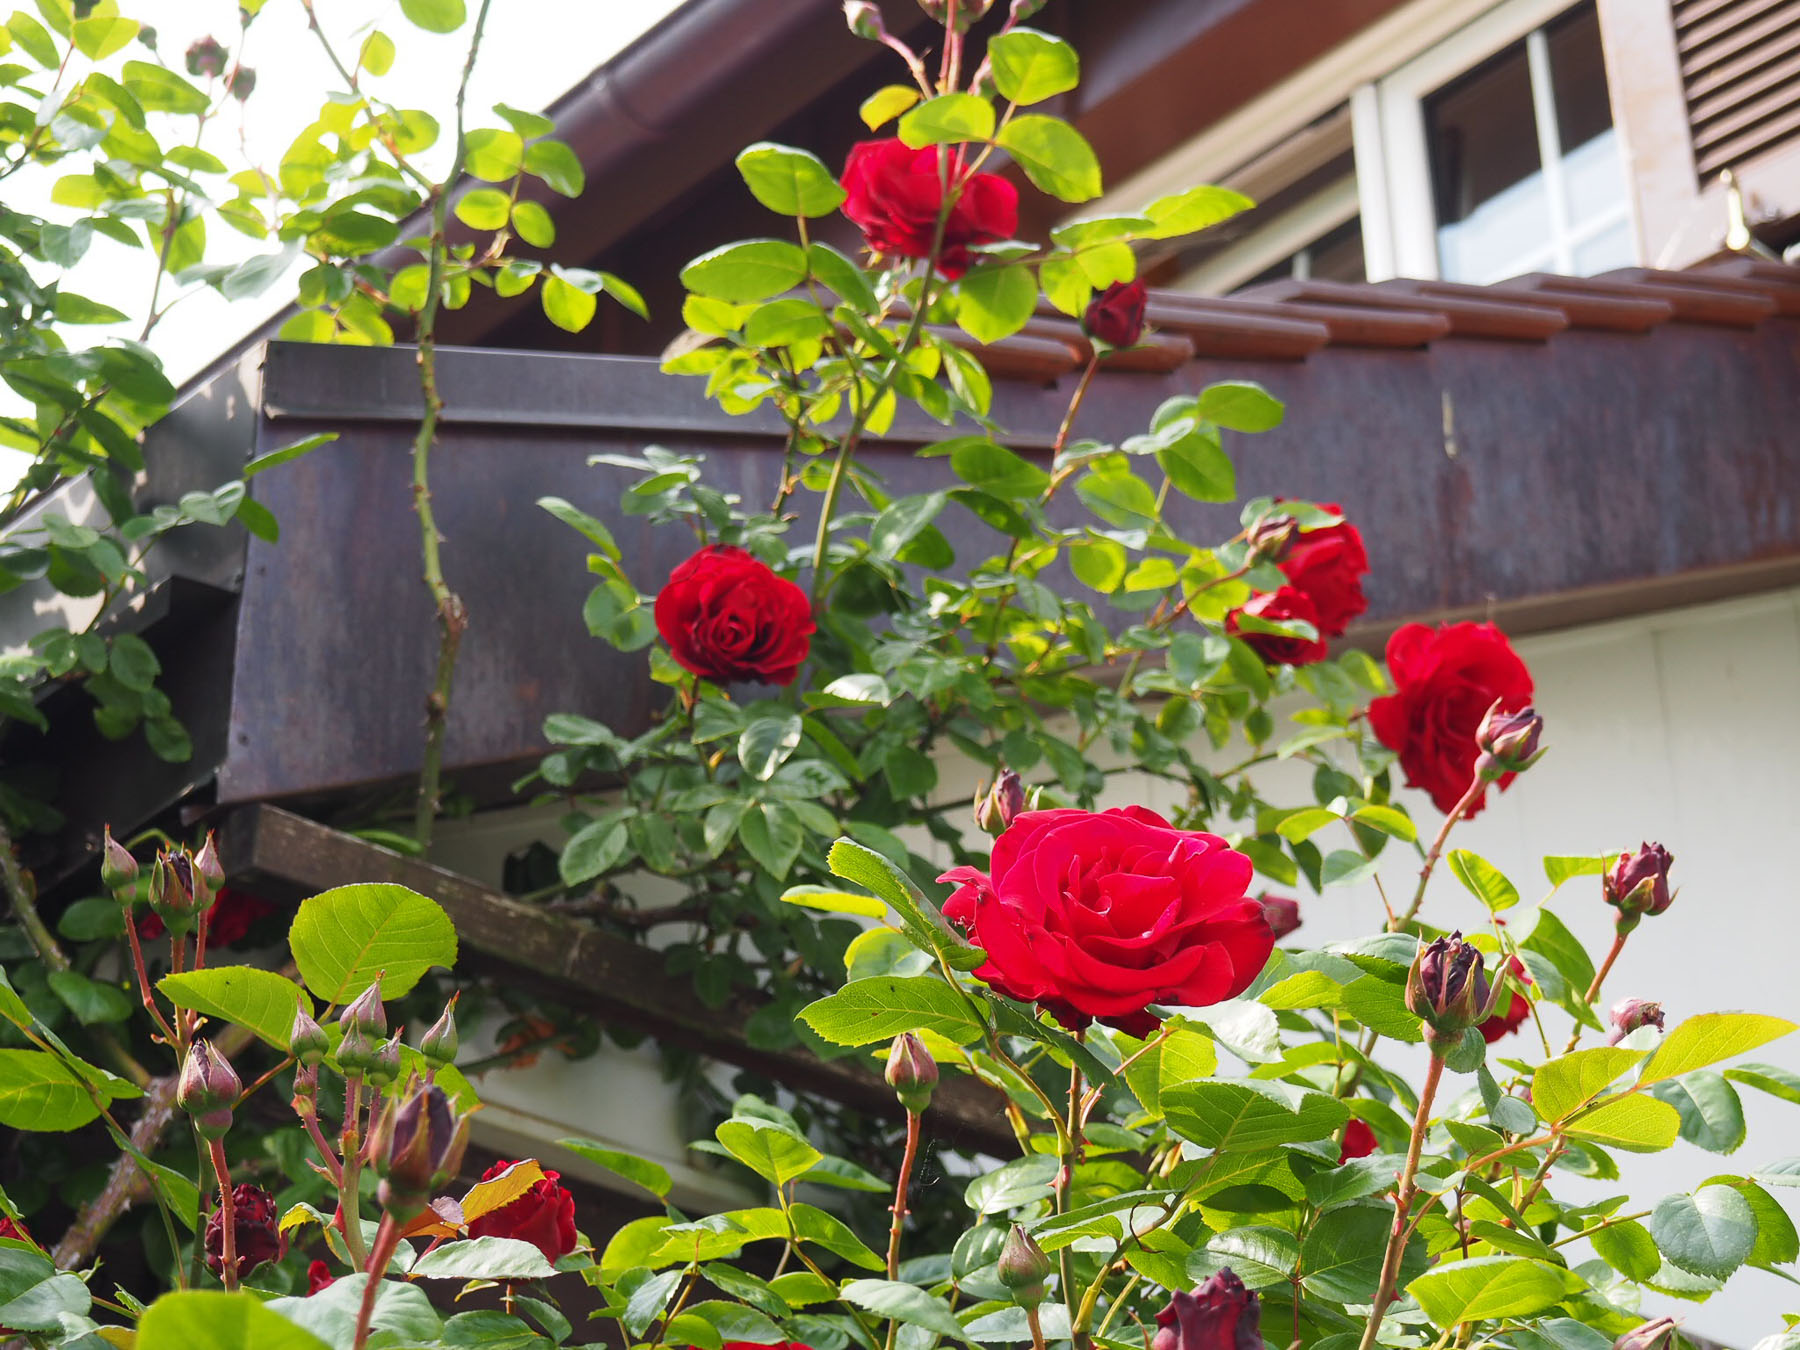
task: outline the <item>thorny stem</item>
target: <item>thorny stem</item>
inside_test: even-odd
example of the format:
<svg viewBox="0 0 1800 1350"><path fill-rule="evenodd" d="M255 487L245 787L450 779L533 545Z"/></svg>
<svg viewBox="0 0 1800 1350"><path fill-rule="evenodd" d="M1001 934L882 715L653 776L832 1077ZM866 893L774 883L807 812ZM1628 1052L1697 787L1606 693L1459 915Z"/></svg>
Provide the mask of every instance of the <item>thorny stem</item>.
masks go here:
<svg viewBox="0 0 1800 1350"><path fill-rule="evenodd" d="M1399 1180L1395 1199L1396 1211L1382 1266L1376 1293L1358 1350L1369 1350L1375 1343L1385 1311L1396 1295L1400 1264L1410 1232L1409 1211L1417 1192L1416 1177L1434 1098L1443 1072L1444 1060L1434 1052L1431 1057L1419 1098L1405 1164Z"/></svg>
<svg viewBox="0 0 1800 1350"><path fill-rule="evenodd" d="M909 1110L907 1116L906 1142L896 1184L895 1196L887 1255L887 1279L892 1280L898 1279L898 1273L903 1225L907 1210L908 1190L919 1144L921 1119L919 1113ZM894 1333L890 1326L890 1341Z"/></svg>
<svg viewBox="0 0 1800 1350"><path fill-rule="evenodd" d="M210 1155L219 1190L219 1208L221 1220L222 1246L221 1278L227 1291L235 1292L238 1287L235 1223L235 1206L229 1169L222 1140L216 1139L210 1141Z"/></svg>
<svg viewBox="0 0 1800 1350"><path fill-rule="evenodd" d="M468 615L463 600L448 585L442 568L441 543L429 486L428 463L444 404L437 380L436 327L448 254L447 235L450 195L462 173L467 153L464 109L469 85L492 0L481 0L456 96L456 137L452 160L443 181L434 188L428 246L428 287L416 330L417 361L424 407L413 447L413 496L420 527L425 581L433 599L439 633L439 649L433 684L426 700L427 733L415 813L414 834L422 849L428 848L439 805L441 769L456 662Z"/></svg>
<svg viewBox="0 0 1800 1350"><path fill-rule="evenodd" d="M366 1267L367 1275L353 1343L354 1350L363 1350L369 1336L372 1318L380 1287L388 1264L400 1239L400 1227L390 1214L383 1214L376 1237L374 1249L370 1255Z"/></svg>
<svg viewBox="0 0 1800 1350"><path fill-rule="evenodd" d="M1430 877L1439 859L1445 844L1453 828L1486 789L1486 782L1477 771L1461 799L1452 808L1427 852L1413 899L1404 913L1389 924L1389 931L1400 931L1413 921L1422 905Z"/></svg>
<svg viewBox="0 0 1800 1350"><path fill-rule="evenodd" d="M177 1043L176 1035L154 999L144 960L140 941L133 916L128 911L125 916L125 928L143 1005L152 1017L169 1047L174 1047Z"/></svg>

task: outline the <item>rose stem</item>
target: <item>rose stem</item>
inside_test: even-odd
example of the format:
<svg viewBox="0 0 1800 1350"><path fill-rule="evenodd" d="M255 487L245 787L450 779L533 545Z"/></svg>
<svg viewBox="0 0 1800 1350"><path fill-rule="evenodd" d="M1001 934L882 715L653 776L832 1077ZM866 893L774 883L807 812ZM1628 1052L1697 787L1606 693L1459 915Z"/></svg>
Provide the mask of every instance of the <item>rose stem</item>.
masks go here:
<svg viewBox="0 0 1800 1350"><path fill-rule="evenodd" d="M361 1161L360 1142L360 1097L362 1078L360 1074L347 1075L345 1082L345 1106L341 1144L343 1163L339 1184L339 1213L344 1225L344 1236L354 1264L362 1267L368 1256L361 1227L359 1186Z"/></svg>
<svg viewBox="0 0 1800 1350"><path fill-rule="evenodd" d="M1408 1219L1412 1202L1417 1193L1416 1177L1433 1101L1443 1072L1443 1058L1433 1049L1413 1124L1407 1157L1397 1188L1395 1221L1387 1244L1375 1298L1358 1350L1372 1350L1386 1309L1396 1295L1399 1269L1410 1230Z"/></svg>
<svg viewBox="0 0 1800 1350"><path fill-rule="evenodd" d="M235 1232L235 1207L228 1166L222 1140L210 1140L210 1153L219 1188L219 1209L222 1228L222 1259L221 1278L227 1291L234 1292L238 1289L238 1277Z"/></svg>
<svg viewBox="0 0 1800 1350"><path fill-rule="evenodd" d="M1603 985L1625 945L1630 930L1622 930L1617 932L1607 955L1584 996L1584 1002L1591 1007L1599 997ZM1582 1026L1578 1022L1564 1051L1566 1055L1574 1050L1582 1034Z"/></svg>
<svg viewBox="0 0 1800 1350"><path fill-rule="evenodd" d="M1486 784L1477 771L1463 796L1450 811L1426 855L1414 896L1405 913L1388 925L1390 931L1400 931L1414 919L1422 905L1429 879L1451 831L1485 789Z"/></svg>
<svg viewBox="0 0 1800 1350"><path fill-rule="evenodd" d="M1046 1345L1041 1326L1037 1307L1033 1305L1026 1308L1027 1321L1032 1334L1034 1350L1046 1350Z"/></svg>
<svg viewBox="0 0 1800 1350"><path fill-rule="evenodd" d="M353 1344L354 1350L362 1350L367 1341L378 1292L382 1279L399 1239L399 1226L390 1214L384 1214L376 1236L374 1248L368 1259L366 1279Z"/></svg>
<svg viewBox="0 0 1800 1350"><path fill-rule="evenodd" d="M886 1263L887 1278L891 1281L898 1280L898 1275L903 1225L907 1210L908 1190L919 1144L921 1119L919 1112L908 1110L906 1141L896 1185ZM898 1320L889 1320L884 1350L892 1350L897 1337Z"/></svg>

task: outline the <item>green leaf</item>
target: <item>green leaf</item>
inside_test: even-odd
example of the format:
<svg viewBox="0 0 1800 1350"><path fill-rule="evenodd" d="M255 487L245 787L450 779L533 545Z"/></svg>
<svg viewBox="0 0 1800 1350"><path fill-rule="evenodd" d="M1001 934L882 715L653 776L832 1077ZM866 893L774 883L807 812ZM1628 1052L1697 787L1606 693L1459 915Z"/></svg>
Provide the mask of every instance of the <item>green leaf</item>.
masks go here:
<svg viewBox="0 0 1800 1350"><path fill-rule="evenodd" d="M585 171L580 160L567 144L555 140L539 140L524 148L522 163L524 171L538 178L560 195L571 198L578 197L585 188Z"/></svg>
<svg viewBox="0 0 1800 1350"><path fill-rule="evenodd" d="M912 977L880 976L852 981L835 993L808 1005L798 1016L820 1037L835 1044L853 1046L889 1040L906 1031L932 1031L963 1045L978 1038L982 1030L963 997L941 979L926 976Z"/></svg>
<svg viewBox="0 0 1800 1350"><path fill-rule="evenodd" d="M1598 1255L1611 1266L1629 1279L1641 1282L1656 1274L1662 1264L1662 1258L1649 1231L1638 1222L1627 1221L1591 1232L1589 1239Z"/></svg>
<svg viewBox="0 0 1800 1350"><path fill-rule="evenodd" d="M510 217L511 201L509 194L496 188L479 188L468 191L455 201L454 212L456 218L472 228L480 230L498 230L506 225Z"/></svg>
<svg viewBox="0 0 1800 1350"><path fill-rule="evenodd" d="M583 1139L565 1138L558 1140L559 1146L586 1160L642 1187L660 1199L665 1199L672 1188L672 1180L666 1169L657 1163Z"/></svg>
<svg viewBox="0 0 1800 1350"><path fill-rule="evenodd" d="M1220 1082L1203 1081L1164 1086L1161 1092L1161 1108L1171 1127L1185 1138L1217 1152L1254 1150L1330 1137L1348 1120L1349 1110L1342 1102L1321 1093L1298 1090L1283 1084L1263 1082Z"/></svg>
<svg viewBox="0 0 1800 1350"><path fill-rule="evenodd" d="M112 640L108 665L112 676L125 688L139 692L151 690L161 669L159 660L146 641L135 634L119 633Z"/></svg>
<svg viewBox="0 0 1800 1350"><path fill-rule="evenodd" d="M58 1132L76 1129L96 1119L99 1112L82 1080L58 1056L42 1050L0 1049L0 1125L23 1131Z"/></svg>
<svg viewBox="0 0 1800 1350"><path fill-rule="evenodd" d="M510 214L512 228L525 243L537 248L548 248L554 245L556 237L555 225L548 211L539 203L529 200L521 200L512 204Z"/></svg>
<svg viewBox="0 0 1800 1350"><path fill-rule="evenodd" d="M805 841L801 825L789 807L779 802L764 802L746 814L739 826L739 839L762 869L778 881L785 878Z"/></svg>
<svg viewBox="0 0 1800 1350"><path fill-rule="evenodd" d="M755 780L766 781L784 764L799 746L803 732L803 718L797 713L779 717L760 717L750 723L739 737L737 752L741 767Z"/></svg>
<svg viewBox="0 0 1800 1350"><path fill-rule="evenodd" d="M1198 396L1198 412L1201 417L1228 429L1252 433L1270 430L1280 425L1284 417L1284 408L1281 402L1260 385L1250 381L1224 381L1205 387Z"/></svg>
<svg viewBox="0 0 1800 1350"><path fill-rule="evenodd" d="M565 885L580 886L611 870L626 856L629 840L629 828L626 821L613 814L588 823L572 835L559 858L559 874Z"/></svg>
<svg viewBox="0 0 1800 1350"><path fill-rule="evenodd" d="M1281 1229L1256 1224L1227 1230L1210 1237L1204 1247L1190 1254L1188 1266L1189 1277L1199 1281L1225 1268L1231 1269L1249 1289L1258 1289L1287 1282L1300 1261L1300 1245L1295 1236Z"/></svg>
<svg viewBox="0 0 1800 1350"><path fill-rule="evenodd" d="M859 115L869 130L874 130L905 112L919 102L921 96L917 90L911 87L899 85L889 85L878 90L863 101L859 109Z"/></svg>
<svg viewBox="0 0 1800 1350"><path fill-rule="evenodd" d="M1216 186L1204 185L1151 201L1142 214L1155 224L1155 229L1140 236L1151 239L1166 239L1208 228L1253 207L1255 203L1242 193Z"/></svg>
<svg viewBox="0 0 1800 1350"><path fill-rule="evenodd" d="M1630 1094L1607 1100L1574 1118L1564 1132L1574 1137L1589 1139L1601 1144L1634 1152L1656 1152L1668 1147L1678 1137L1681 1121L1679 1113L1671 1105L1644 1094Z"/></svg>
<svg viewBox="0 0 1800 1350"><path fill-rule="evenodd" d="M763 1345L778 1345L784 1341L784 1334L779 1326L766 1314L748 1306L719 1300L707 1300L689 1306L688 1312L713 1329L724 1343Z"/></svg>
<svg viewBox="0 0 1800 1350"><path fill-rule="evenodd" d="M961 479L977 489L997 497L1016 499L1034 498L1048 487L1049 476L1044 470L1008 449L989 440L963 440L951 454L951 469Z"/></svg>
<svg viewBox="0 0 1800 1350"><path fill-rule="evenodd" d="M737 1159L766 1180L779 1187L807 1172L825 1156L803 1138L775 1122L756 1119L735 1118L721 1123L715 1131L716 1138Z"/></svg>
<svg viewBox="0 0 1800 1350"><path fill-rule="evenodd" d="M1724 1076L1713 1070L1695 1070L1678 1078L1657 1083L1651 1089L1656 1098L1675 1107L1681 1116L1680 1137L1697 1146L1712 1152L1730 1154L1745 1141L1746 1124L1740 1099Z"/></svg>
<svg viewBox="0 0 1800 1350"><path fill-rule="evenodd" d="M124 18L95 16L75 21L71 35L75 45L84 55L96 61L102 60L127 46L140 30L138 21Z"/></svg>
<svg viewBox="0 0 1800 1350"><path fill-rule="evenodd" d="M252 1030L267 1043L287 1050L297 1010L302 1005L310 1016L316 1010L299 985L273 972L245 966L222 966L164 976L156 988L177 1007L197 1011ZM384 995L389 992L384 980Z"/></svg>
<svg viewBox="0 0 1800 1350"><path fill-rule="evenodd" d="M972 1344L946 1302L911 1284L883 1279L858 1279L846 1283L839 1289L839 1297L847 1303L904 1324L918 1326L968 1344Z"/></svg>
<svg viewBox="0 0 1800 1350"><path fill-rule="evenodd" d="M1753 1182L1739 1178L1730 1178L1726 1181L1742 1195L1750 1206L1757 1225L1757 1240L1748 1260L1749 1264L1763 1266L1786 1264L1800 1258L1800 1232L1779 1202Z"/></svg>
<svg viewBox="0 0 1800 1350"><path fill-rule="evenodd" d="M1012 1160L997 1168L984 1172L969 1181L964 1191L964 1202L977 1217L995 1215L1048 1198L1052 1195L1052 1185L1061 1164L1051 1155L1034 1154Z"/></svg>
<svg viewBox="0 0 1800 1350"><path fill-rule="evenodd" d="M1552 887L1559 887L1566 881L1574 877L1603 874L1615 859L1617 855L1584 856L1574 855L1552 855L1543 857L1543 866L1548 881Z"/></svg>
<svg viewBox="0 0 1800 1350"><path fill-rule="evenodd" d="M427 31L440 34L453 32L461 26L466 18L465 0L401 0L401 9L406 18L416 26Z"/></svg>
<svg viewBox="0 0 1800 1350"><path fill-rule="evenodd" d="M544 315L556 326L568 332L581 332L590 324L597 310L597 296L574 285L560 273L554 271L545 276L540 294Z"/></svg>
<svg viewBox="0 0 1800 1350"><path fill-rule="evenodd" d="M417 1260L407 1273L410 1278L497 1280L547 1278L556 1272L537 1246L530 1242L512 1238L485 1236L449 1242Z"/></svg>
<svg viewBox="0 0 1800 1350"><path fill-rule="evenodd" d="M1300 1255L1304 1286L1309 1294L1338 1303L1367 1303L1372 1301L1378 1282L1388 1236L1393 1220L1391 1207L1355 1204L1329 1211L1309 1229ZM1422 1244L1410 1244L1403 1256L1400 1281L1424 1270L1425 1256Z"/></svg>
<svg viewBox="0 0 1800 1350"><path fill-rule="evenodd" d="M763 300L799 285L807 274L807 254L794 245L779 240L756 240L727 245L702 255L683 268L680 276L685 287L698 294L735 303L745 303Z"/></svg>
<svg viewBox="0 0 1800 1350"><path fill-rule="evenodd" d="M780 898L785 903L835 913L843 913L882 919L887 913L887 906L883 901L869 896L811 885L790 887Z"/></svg>
<svg viewBox="0 0 1800 1350"><path fill-rule="evenodd" d="M1413 821L1401 810L1387 805L1371 804L1360 807L1351 815L1355 821L1407 842L1414 842L1418 835Z"/></svg>
<svg viewBox="0 0 1800 1350"><path fill-rule="evenodd" d="M619 561L622 554L610 530L598 520L560 497L547 496L537 499L536 505L586 537L611 559Z"/></svg>
<svg viewBox="0 0 1800 1350"><path fill-rule="evenodd" d="M850 839L838 839L829 852L828 861L832 874L864 887L886 901L900 921L902 929L920 950L937 952L953 969L971 970L985 961L985 955L953 931L941 912L907 876L886 857Z"/></svg>
<svg viewBox="0 0 1800 1350"><path fill-rule="evenodd" d="M1676 1076L1747 1052L1796 1030L1796 1024L1785 1019L1761 1014L1743 1013L1707 1013L1688 1018L1667 1035L1645 1066L1641 1082L1650 1083Z"/></svg>
<svg viewBox="0 0 1800 1350"><path fill-rule="evenodd" d="M1529 1316L1546 1310L1582 1287L1582 1280L1571 1272L1538 1260L1505 1254L1452 1262L1437 1267L1405 1285L1434 1323L1447 1328L1469 1322Z"/></svg>
<svg viewBox="0 0 1800 1350"><path fill-rule="evenodd" d="M981 266L967 273L958 284L956 314L957 324L979 343L991 344L1017 333L1031 318L1035 310L1038 292L1036 281L1030 269L1021 265L1012 264L1003 266Z"/></svg>
<svg viewBox="0 0 1800 1350"><path fill-rule="evenodd" d="M996 143L1008 151L1038 188L1066 202L1080 202L1099 196L1102 190L1100 166L1092 149L1080 133L1061 119L1035 114L1015 118L995 136Z"/></svg>
<svg viewBox="0 0 1800 1350"><path fill-rule="evenodd" d="M1757 1226L1753 1210L1743 1195L1727 1184L1704 1185L1693 1193L1668 1195L1656 1205L1647 1224L1664 1258L1684 1271L1712 1279L1725 1279L1748 1259L1756 1240Z"/></svg>
<svg viewBox="0 0 1800 1350"><path fill-rule="evenodd" d="M161 66L137 61L126 61L121 70L124 85L145 110L170 113L182 116L204 113L210 105L206 95L185 79Z"/></svg>
<svg viewBox="0 0 1800 1350"><path fill-rule="evenodd" d="M988 140L993 138L995 129L995 113L990 101L973 94L958 92L939 96L918 105L901 117L898 128L899 139L908 147L918 149L929 145Z"/></svg>
<svg viewBox="0 0 1800 1350"><path fill-rule="evenodd" d="M1791 1103L1800 1104L1800 1074L1779 1066L1761 1063L1748 1063L1724 1071L1724 1078L1747 1085Z"/></svg>
<svg viewBox="0 0 1800 1350"><path fill-rule="evenodd" d="M327 1004L344 1004L355 998L380 975L383 999L395 999L409 992L429 968L454 966L458 941L454 924L439 903L395 883L372 883L341 886L302 902L289 933L291 952L308 989Z"/></svg>
<svg viewBox="0 0 1800 1350"><path fill-rule="evenodd" d="M1545 1121L1557 1124L1594 1099L1623 1074L1643 1060L1645 1053L1618 1047L1601 1047L1577 1051L1547 1062L1537 1069L1532 1084L1532 1104Z"/></svg>
<svg viewBox="0 0 1800 1350"><path fill-rule="evenodd" d="M51 990L70 1010L83 1025L102 1024L126 1020L138 1004L137 1000L129 996L120 987L99 982L74 970L58 970L48 973L47 982Z"/></svg>
<svg viewBox="0 0 1800 1350"><path fill-rule="evenodd" d="M338 432L326 432L307 437L253 459L245 466L244 477L248 478L275 466L298 458L323 445L335 442L338 438Z"/></svg>
<svg viewBox="0 0 1800 1350"><path fill-rule="evenodd" d="M265 1307L336 1348L352 1344L367 1277L359 1273L340 1277L333 1285L310 1297L288 1297L271 1300ZM390 1279L382 1281L377 1294L372 1322L372 1345L438 1346L443 1326L421 1287ZM265 1350L259 1326L253 1350Z"/></svg>
<svg viewBox="0 0 1800 1350"><path fill-rule="evenodd" d="M1520 895L1516 888L1501 872L1485 859L1469 850L1450 850L1446 860L1451 870L1462 884L1493 913L1499 913L1519 903Z"/></svg>
<svg viewBox="0 0 1800 1350"><path fill-rule="evenodd" d="M376 29L366 37L359 51L359 65L373 75L379 77L386 74L391 69L396 53L395 43L384 33Z"/></svg>
<svg viewBox="0 0 1800 1350"><path fill-rule="evenodd" d="M220 1291L183 1291L162 1295L145 1311L136 1331L135 1350L331 1350L326 1342L266 1307L260 1299L249 1293L227 1293Z"/></svg>
<svg viewBox="0 0 1800 1350"><path fill-rule="evenodd" d="M741 151L735 162L740 174L756 199L771 211L788 216L821 217L835 211L845 200L846 194L823 162L811 152L770 142L758 142Z"/></svg>
<svg viewBox="0 0 1800 1350"><path fill-rule="evenodd" d="M1197 433L1187 436L1156 452L1156 458L1175 489L1196 500L1214 502L1235 500L1237 493L1234 463L1220 444L1216 433Z"/></svg>
<svg viewBox="0 0 1800 1350"><path fill-rule="evenodd" d="M1076 88L1079 83L1079 61L1074 48L1060 38L1028 28L1020 27L996 36L989 44L987 52L996 86L1003 97L1016 104L1029 105Z"/></svg>
<svg viewBox="0 0 1800 1350"><path fill-rule="evenodd" d="M0 1303L0 1315L6 1316L5 1326L12 1330L58 1331L63 1329L65 1314L84 1319L91 1306L91 1299L86 1284L74 1274L59 1271L36 1283L19 1295ZM85 1337L77 1341L57 1340L55 1344L79 1346ZM3 1255L9 1259L28 1254L9 1251Z"/></svg>

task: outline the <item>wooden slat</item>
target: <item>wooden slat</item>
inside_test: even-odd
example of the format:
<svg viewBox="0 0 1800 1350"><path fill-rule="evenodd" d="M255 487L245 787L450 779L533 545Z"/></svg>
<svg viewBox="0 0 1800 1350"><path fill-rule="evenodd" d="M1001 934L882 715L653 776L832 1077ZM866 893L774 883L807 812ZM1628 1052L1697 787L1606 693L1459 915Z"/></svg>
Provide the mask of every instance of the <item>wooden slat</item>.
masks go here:
<svg viewBox="0 0 1800 1350"><path fill-rule="evenodd" d="M902 1115L891 1090L860 1056L825 1062L807 1053L775 1052L751 1047L741 1028L758 1003L742 998L715 1012L698 1001L688 981L665 974L659 955L643 946L487 889L453 872L392 852L273 806L251 805L231 811L217 830L227 880L275 900L296 899L336 886L361 882L396 882L437 900L453 918L464 956L512 981L540 985L555 998L613 1025L628 1027L731 1064L761 1072L800 1090L811 1091L874 1115L897 1118ZM925 1120L946 1142L1008 1155L1017 1148L999 1095L965 1077L946 1073Z"/></svg>
<svg viewBox="0 0 1800 1350"><path fill-rule="evenodd" d="M1235 298L1215 299L1156 292L1146 310L1148 321L1164 330L1180 333L1193 345L1197 356L1213 358L1299 360L1328 344L1332 331L1319 321L1299 314L1291 308Z"/></svg>
<svg viewBox="0 0 1800 1350"><path fill-rule="evenodd" d="M1048 383L1080 367L1087 359L1070 343L1060 339L1021 335L1015 335L991 344L981 345L960 329L934 326L931 331L942 340L978 355L990 376L997 378Z"/></svg>
<svg viewBox="0 0 1800 1350"><path fill-rule="evenodd" d="M1770 41L1760 45L1755 50L1718 65L1686 82L1686 91L1690 102L1696 103L1713 90L1749 74L1794 51L1800 51L1800 25L1777 35Z"/></svg>
<svg viewBox="0 0 1800 1350"><path fill-rule="evenodd" d="M1515 304L1552 307L1566 318L1570 327L1620 332L1644 332L1672 318L1675 310L1666 301L1569 292L1555 294L1505 282L1486 287L1432 280L1402 280L1386 284L1398 289L1410 288L1425 296L1448 295L1493 298L1498 291Z"/></svg>
<svg viewBox="0 0 1800 1350"><path fill-rule="evenodd" d="M1785 91L1785 101L1794 101L1800 94L1795 82L1800 76L1800 29L1791 34L1795 51L1786 58L1734 76L1711 97L1701 97L1698 89L1690 85L1689 92L1691 118L1696 124L1707 123L1772 91Z"/></svg>
<svg viewBox="0 0 1800 1350"><path fill-rule="evenodd" d="M1153 373L1168 373L1185 364L1195 353L1194 345L1179 333L1147 332L1142 343L1132 348L1110 352L1102 359L1101 368L1108 371ZM1065 318L1038 317L1027 323L1022 332L1022 336L1043 338L1059 342L1073 349L1083 364L1091 357L1093 347L1076 322Z"/></svg>
<svg viewBox="0 0 1800 1350"><path fill-rule="evenodd" d="M1699 0L1673 9L1684 97L1696 170L1704 181L1725 168L1736 166L1800 134L1800 0Z"/></svg>
<svg viewBox="0 0 1800 1350"><path fill-rule="evenodd" d="M1697 169L1703 177L1710 176L1714 171L1739 163L1764 150L1784 142L1800 131L1800 104L1796 107L1730 141L1724 142L1697 158Z"/></svg>
<svg viewBox="0 0 1800 1350"><path fill-rule="evenodd" d="M1790 0L1739 0L1739 4L1724 9L1701 22L1678 24L1678 50L1691 56L1691 61L1684 61L1684 72L1690 68L1697 69L1735 53L1795 20L1800 11Z"/></svg>
<svg viewBox="0 0 1800 1350"><path fill-rule="evenodd" d="M1560 294L1566 293L1660 300L1671 305L1674 320L1720 326L1749 328L1778 313L1776 301L1765 296L1729 294L1718 289L1686 284L1655 284L1601 277L1576 278L1543 273L1534 273L1509 280L1504 286ZM1684 274L1664 273L1679 280Z"/></svg>
<svg viewBox="0 0 1800 1350"><path fill-rule="evenodd" d="M1766 274L1733 274L1704 269L1692 269L1680 272L1671 272L1635 267L1610 271L1604 276L1626 281L1681 285L1721 291L1738 296L1764 297L1773 301L1780 315L1800 318L1800 269L1776 266L1787 275L1782 277Z"/></svg>
<svg viewBox="0 0 1800 1350"><path fill-rule="evenodd" d="M1314 280L1291 279L1272 282L1246 292L1311 307L1320 305L1354 307L1400 315L1413 322L1435 320L1442 330L1431 337L1449 334L1474 337L1540 341L1567 327L1567 320L1548 307L1520 305L1490 294L1477 298L1427 295L1379 286Z"/></svg>

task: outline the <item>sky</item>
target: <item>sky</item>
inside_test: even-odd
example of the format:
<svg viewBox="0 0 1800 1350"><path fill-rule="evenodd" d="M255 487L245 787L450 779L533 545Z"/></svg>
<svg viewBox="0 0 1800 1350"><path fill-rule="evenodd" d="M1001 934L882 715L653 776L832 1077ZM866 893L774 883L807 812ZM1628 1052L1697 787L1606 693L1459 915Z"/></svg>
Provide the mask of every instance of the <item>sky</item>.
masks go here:
<svg viewBox="0 0 1800 1350"><path fill-rule="evenodd" d="M501 125L488 111L497 101L535 111L548 104L681 4L683 0L493 0L469 99L470 125ZM301 0L270 0L250 28L240 59L256 73L255 93L240 111L235 105L209 123L203 144L235 170L250 160L272 169L295 134L315 119L327 93L341 85L307 26ZM438 116L446 131L435 151L417 157L427 172L442 173L450 152L451 109L469 32L438 36L416 29L401 15L398 0L314 0L319 20L345 62L352 61L369 29L378 28L393 38L399 53L390 72L369 87L396 106L422 108ZM170 310L151 337L170 377L179 384L289 301L294 289L284 280L252 300L229 304L211 290L197 291ZM152 270L145 254L99 238L67 283L70 288L135 315L132 323L113 329L89 326L70 336L85 346L113 332L136 337L147 309ZM122 0L120 11L155 26L159 51L174 65L193 40L209 33L230 46L238 42L237 0ZM7 182L7 205L61 221L72 215L48 200L56 173L19 174ZM208 261L225 261L274 250L210 220ZM143 54L133 47L113 61Z"/></svg>

